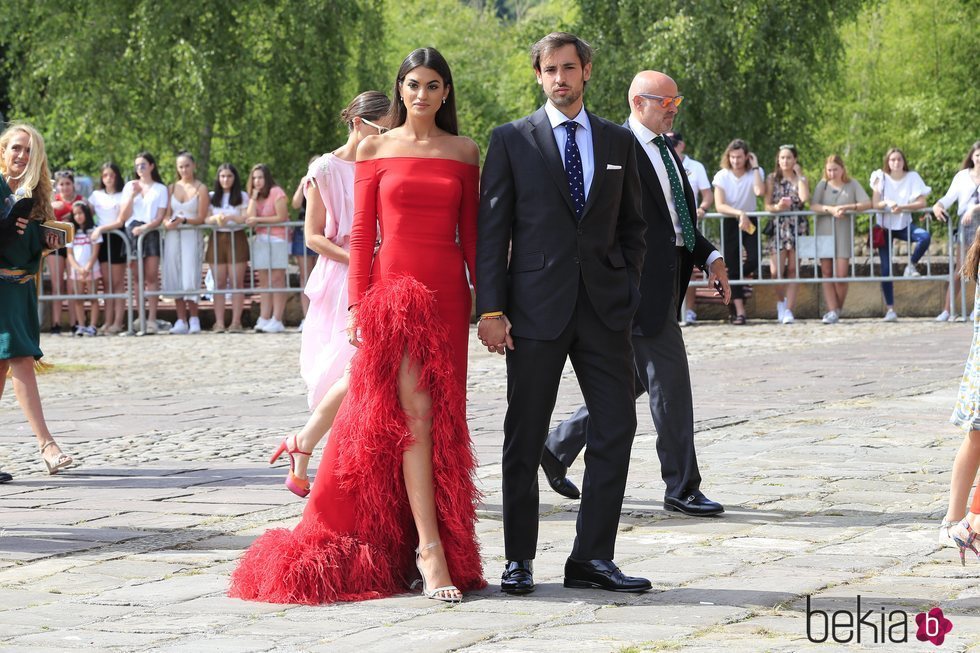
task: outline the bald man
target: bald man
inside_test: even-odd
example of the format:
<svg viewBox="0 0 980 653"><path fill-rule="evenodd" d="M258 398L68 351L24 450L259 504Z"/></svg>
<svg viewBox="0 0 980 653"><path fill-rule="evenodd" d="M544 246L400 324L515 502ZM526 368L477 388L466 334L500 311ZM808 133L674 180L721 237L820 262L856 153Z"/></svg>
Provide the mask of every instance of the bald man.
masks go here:
<svg viewBox="0 0 980 653"><path fill-rule="evenodd" d="M651 412L658 435L657 446L665 488L664 509L696 516L716 515L725 511L722 505L706 498L700 489L701 480L694 445L693 403L687 356L677 316L690 279L692 264L706 271L710 285L719 289L726 304L731 300L725 261L712 244L698 231L695 220L698 204L676 152L661 136L671 130L682 98L673 79L657 71L642 71L634 77L628 95L631 114L625 125L638 140L637 161L641 182L642 214L647 223L646 241L647 249L640 281L641 303L634 317L631 336L634 353L637 398L648 392ZM584 406L549 434L541 464L553 490L574 499L579 491L566 477L567 469L585 445L590 424L588 409Z"/></svg>

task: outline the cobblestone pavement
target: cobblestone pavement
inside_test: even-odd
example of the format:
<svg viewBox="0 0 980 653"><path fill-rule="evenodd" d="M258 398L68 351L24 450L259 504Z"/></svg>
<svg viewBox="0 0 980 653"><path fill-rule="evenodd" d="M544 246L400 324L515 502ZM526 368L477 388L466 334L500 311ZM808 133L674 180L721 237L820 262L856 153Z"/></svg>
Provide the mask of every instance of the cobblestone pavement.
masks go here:
<svg viewBox="0 0 980 653"><path fill-rule="evenodd" d="M814 321L785 326L759 322L743 329L708 323L685 329L695 386L698 450L706 495L727 505L725 516L700 520L664 512L654 429L642 399L616 558L626 572L651 577L655 590L639 596L563 589L562 568L573 538L577 504L543 489L536 593L517 599L498 592L502 561L500 450L505 385L502 359L472 348L469 387L470 424L485 498L478 525L489 587L454 608L408 594L385 600L317 607L270 605L228 599L225 594L234 561L255 537L269 527L295 524L304 504L283 488L285 469L265 464L279 437L298 428L306 418L305 393L297 371L299 335L219 335L41 340L55 371L40 378L51 429L81 465L56 477L47 476L9 387L0 407L0 468L15 474L15 482L0 486L0 650L209 651L533 651L763 651L836 650L844 645L809 641L826 636L828 622L840 626L831 634L856 649L931 651L937 647L916 641L915 614L939 604L954 626L940 650L966 650L980 643L980 560L960 567L955 550L936 536L944 512L951 461L963 435L947 423L972 333L969 325L906 319L890 325L870 320L845 321L831 328ZM581 400L568 367L555 417L567 416ZM814 610L855 612L858 594L867 619L806 613L806 598ZM909 644L882 644L885 632L899 639L907 612ZM570 471L580 481L581 465Z"/></svg>

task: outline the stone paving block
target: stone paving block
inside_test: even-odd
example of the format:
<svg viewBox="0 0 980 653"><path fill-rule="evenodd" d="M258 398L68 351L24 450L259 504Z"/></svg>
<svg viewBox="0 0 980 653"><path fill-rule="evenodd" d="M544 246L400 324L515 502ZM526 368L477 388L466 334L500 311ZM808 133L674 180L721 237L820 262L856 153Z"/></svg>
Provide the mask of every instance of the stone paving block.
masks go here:
<svg viewBox="0 0 980 653"><path fill-rule="evenodd" d="M442 628L438 630L420 629L398 625L386 627L371 628L349 635L341 636L309 649L313 651L351 651L359 649L370 650L378 650L387 649L397 642L397 648L400 653L435 653L459 650L490 638L494 631L490 628L478 630Z"/></svg>
<svg viewBox="0 0 980 653"><path fill-rule="evenodd" d="M38 646L57 647L63 650L110 650L116 648L122 648L130 650L136 648L145 650L148 646L174 638L172 634L117 633L94 630L73 629L54 630L21 636L13 638L10 643L14 646Z"/></svg>
<svg viewBox="0 0 980 653"><path fill-rule="evenodd" d="M171 609L178 607L183 602L220 592L226 585L228 579L203 574L181 575L158 581L125 584L125 586L102 592L91 600L95 603L110 605L125 605L148 606L171 605Z"/></svg>
<svg viewBox="0 0 980 653"><path fill-rule="evenodd" d="M86 604L70 597L62 596L57 601L30 605L23 608L0 611L0 633L6 624L35 626L46 632L66 628L86 627L125 615L134 613L133 607L99 606Z"/></svg>

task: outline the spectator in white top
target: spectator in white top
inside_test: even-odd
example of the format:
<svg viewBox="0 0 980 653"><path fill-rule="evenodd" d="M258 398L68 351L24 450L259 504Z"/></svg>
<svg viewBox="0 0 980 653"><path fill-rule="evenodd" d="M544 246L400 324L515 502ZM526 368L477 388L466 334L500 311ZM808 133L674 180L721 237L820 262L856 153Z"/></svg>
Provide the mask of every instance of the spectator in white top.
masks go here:
<svg viewBox="0 0 980 653"><path fill-rule="evenodd" d="M196 163L191 153L185 150L178 153L175 162L178 179L169 189L170 197L168 216L165 222L163 261L163 287L166 292L185 292L182 296L173 297L178 318L168 333L177 335L201 332L199 316L198 301L201 285L202 263L202 242L201 231L195 228L204 223L209 211L209 198L207 187L196 178Z"/></svg>
<svg viewBox="0 0 980 653"><path fill-rule="evenodd" d="M713 180L715 205L718 212L737 220L723 220L722 228L723 254L730 280L738 280L756 275L759 261L757 218L748 216L748 212L757 211L757 197L765 193L765 172L758 164L757 156L750 151L746 142L736 138L727 147L721 158L720 164L722 169L716 173ZM731 323L737 325L746 325L744 285L733 283L731 287L735 313ZM743 262L743 247L745 251L745 258Z"/></svg>
<svg viewBox="0 0 980 653"><path fill-rule="evenodd" d="M125 223L119 219L122 201L123 176L119 168L113 161L102 164L99 186L89 197L88 201L95 213L96 230L93 234L94 238L103 237L104 243L99 252L99 260L103 268L102 284L104 293L110 294L125 293L125 273L128 249L124 237L110 232L123 229ZM125 299L120 297L115 299L104 298L105 315L104 322L98 331L103 334L119 334L123 329L123 321L125 317Z"/></svg>
<svg viewBox="0 0 980 653"><path fill-rule="evenodd" d="M141 325L140 331L145 334L157 334L156 320L159 297L155 291L159 291L160 233L158 229L162 223L168 207L168 191L158 172L155 159L149 152L142 152L134 159L135 179L127 183L123 190L123 199L120 217L131 240L132 254L137 265L142 264L148 308L145 324ZM137 239L143 234L142 261L138 260ZM134 280L138 276L134 270Z"/></svg>
<svg viewBox="0 0 980 653"><path fill-rule="evenodd" d="M961 169L954 177L946 193L932 208L933 216L944 223L948 218L947 210L955 203L959 206L957 212L959 219L959 240L965 249L969 249L976 237L980 220L980 164L980 140L972 145L963 162ZM947 284L944 309L937 317L936 321L946 321L950 319L951 295ZM956 274L954 278L953 296L960 293L961 274ZM961 250L957 247L955 257L955 268L960 268Z"/></svg>
<svg viewBox="0 0 980 653"><path fill-rule="evenodd" d="M669 132L664 135L672 145L675 152L681 160L682 166L698 202L696 220L702 219L713 203L713 197L712 186L707 176L705 167L699 162L690 157L685 155L686 143L681 132ZM694 310L696 289L689 286L685 301L686 309L683 322L692 325L696 323L697 316Z"/></svg>
<svg viewBox="0 0 980 653"><path fill-rule="evenodd" d="M891 248L893 238L916 244L909 264L905 267L904 276L909 277L921 276L915 266L928 249L931 240L928 229L912 226L912 217L910 211L925 208L927 195L932 191L915 171L910 171L905 154L898 148L891 148L884 157L882 169L872 173L870 181L873 189L872 207L882 211L876 218L876 223L887 231L884 245L877 248L881 262L880 273L884 276L891 276ZM886 305L886 313L883 320L890 322L898 320L894 307L894 296L893 285L890 281L881 283L882 291Z"/></svg>

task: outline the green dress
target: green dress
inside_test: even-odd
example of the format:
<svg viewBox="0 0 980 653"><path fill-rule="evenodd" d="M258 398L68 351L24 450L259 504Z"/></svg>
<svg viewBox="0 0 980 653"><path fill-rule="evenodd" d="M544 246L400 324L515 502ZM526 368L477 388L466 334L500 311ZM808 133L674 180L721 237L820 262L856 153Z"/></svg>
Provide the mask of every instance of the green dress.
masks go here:
<svg viewBox="0 0 980 653"><path fill-rule="evenodd" d="M22 235L17 236L0 250L0 360L29 356L39 360L42 356L40 345L40 326L37 308L37 291L33 276L41 265L43 247L42 230L39 222L31 220ZM12 270L21 270L31 277L22 284L17 277L23 275L9 275ZM10 190L0 176L0 192Z"/></svg>

